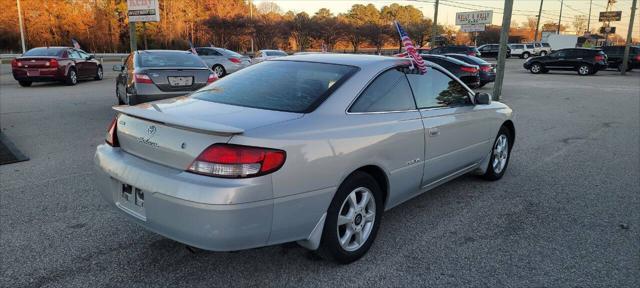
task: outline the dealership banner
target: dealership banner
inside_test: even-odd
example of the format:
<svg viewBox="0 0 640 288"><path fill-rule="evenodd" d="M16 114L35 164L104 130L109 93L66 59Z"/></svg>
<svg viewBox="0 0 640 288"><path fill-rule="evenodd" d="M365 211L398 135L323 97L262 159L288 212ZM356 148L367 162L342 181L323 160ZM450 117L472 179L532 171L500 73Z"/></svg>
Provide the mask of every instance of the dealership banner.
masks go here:
<svg viewBox="0 0 640 288"><path fill-rule="evenodd" d="M127 0L128 8L128 12L129 22L160 22L159 0Z"/></svg>
<svg viewBox="0 0 640 288"><path fill-rule="evenodd" d="M460 12L456 13L456 25L460 26L464 25L483 24L491 24L492 22L493 10L487 10L484 11Z"/></svg>

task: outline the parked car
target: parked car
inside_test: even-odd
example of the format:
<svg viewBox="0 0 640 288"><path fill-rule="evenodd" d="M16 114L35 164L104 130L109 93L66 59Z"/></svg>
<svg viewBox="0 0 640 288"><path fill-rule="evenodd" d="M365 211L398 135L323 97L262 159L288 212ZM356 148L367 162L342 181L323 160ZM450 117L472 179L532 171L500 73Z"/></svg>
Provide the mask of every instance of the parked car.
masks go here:
<svg viewBox="0 0 640 288"><path fill-rule="evenodd" d="M577 71L579 75L591 75L596 73L600 70L606 69L607 65L606 55L602 50L582 48L568 48L555 51L546 56L533 57L527 60L522 66L533 74L546 73L550 70L562 70Z"/></svg>
<svg viewBox="0 0 640 288"><path fill-rule="evenodd" d="M445 46L437 47L427 51L425 51L426 53L424 54L436 54L440 55L450 53L466 54L467 55L480 57L481 56L481 52L475 47L460 45L458 46Z"/></svg>
<svg viewBox="0 0 640 288"><path fill-rule="evenodd" d="M497 58L499 53L499 44L486 44L478 47L478 49L483 57L490 58L488 57L493 57ZM511 55L511 50L507 45L507 53L506 57L509 58Z"/></svg>
<svg viewBox="0 0 640 288"><path fill-rule="evenodd" d="M479 70L480 84L476 87L481 88L487 84L495 81L496 73L496 68L495 64L490 63L478 57L461 54L445 54L445 56L457 59L469 64L478 66Z"/></svg>
<svg viewBox="0 0 640 288"><path fill-rule="evenodd" d="M289 55L285 52L281 50L258 50L260 51L256 52L255 56L252 61L252 63L259 63L266 60L275 58L280 57L281 57Z"/></svg>
<svg viewBox="0 0 640 288"><path fill-rule="evenodd" d="M610 68L615 68L619 71L621 71L625 48L625 46L606 46L601 48L607 56L608 66ZM640 68L640 46L631 46L629 52L629 60L627 68L627 71L630 71L635 68Z"/></svg>
<svg viewBox="0 0 640 288"><path fill-rule="evenodd" d="M189 96L154 102L154 105L116 106L117 115L108 129L105 143L97 147L94 159L97 169L97 185L103 198L130 220L154 232L191 246L213 251L232 251L295 241L325 257L345 264L357 260L370 249L379 228L398 229L403 227L380 226L383 212L450 180L468 173L476 173L489 180L499 180L507 169L516 133L512 120L512 111L507 105L491 100L489 94L472 92L451 73L428 62L428 72L420 75L409 69L409 59L368 55L312 54L273 59L232 74Z"/></svg>
<svg viewBox="0 0 640 288"><path fill-rule="evenodd" d="M472 88L476 88L480 86L480 77L479 68L477 65L469 64L463 61L459 60L455 58L449 57L442 55L436 55L424 54L420 56L422 56L423 60L429 61L439 65L453 74L461 80L467 85Z"/></svg>
<svg viewBox="0 0 640 288"><path fill-rule="evenodd" d="M508 46L510 47L511 51L511 56L516 56L523 59L527 59L532 56L535 56L536 54L535 48L534 44L509 44Z"/></svg>
<svg viewBox="0 0 640 288"><path fill-rule="evenodd" d="M13 77L17 80L20 86L26 87L31 86L33 82L44 82L61 81L68 85L76 85L80 79L86 79L103 80L103 69L101 63L93 56L80 49L69 47L39 47L31 49L19 57L12 60L11 64Z"/></svg>
<svg viewBox="0 0 640 288"><path fill-rule="evenodd" d="M197 47L195 49L199 57L204 60L207 64L217 76L219 79L229 74L238 71L251 65L251 59L231 50L215 47Z"/></svg>
<svg viewBox="0 0 640 288"><path fill-rule="evenodd" d="M552 49L549 43L535 42L531 42L533 43L526 43L529 44L533 44L534 46L535 55L542 56L549 55L547 54L551 53Z"/></svg>
<svg viewBox="0 0 640 288"><path fill-rule="evenodd" d="M113 70L119 72L116 81L116 95L119 104L135 105L140 103L184 95L210 84L218 78L199 57L189 52L173 50L140 50L132 53L125 59L123 65L114 65Z"/></svg>

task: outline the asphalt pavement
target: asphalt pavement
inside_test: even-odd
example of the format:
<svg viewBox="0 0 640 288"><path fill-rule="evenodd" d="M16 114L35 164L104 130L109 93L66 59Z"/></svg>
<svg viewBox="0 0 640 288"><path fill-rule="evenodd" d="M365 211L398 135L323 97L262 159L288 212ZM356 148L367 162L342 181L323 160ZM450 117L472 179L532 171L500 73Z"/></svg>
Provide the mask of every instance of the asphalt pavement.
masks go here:
<svg viewBox="0 0 640 288"><path fill-rule="evenodd" d="M127 221L103 201L95 187L92 157L96 146L103 142L107 127L115 113L109 108L116 103L114 72L108 71L104 80L82 82L73 87L56 84L36 84L28 88L21 87L10 77L8 65L0 65L0 128L30 160L0 167L0 287L343 287L638 287L640 278L640 71L634 71L623 77L612 71L602 71L593 76L582 77L573 72L553 72L543 75L533 75L521 68L522 59L509 59L502 100L515 110L516 141L509 167L503 180L489 183L473 176L465 176L437 188L385 213L377 239L365 258L349 265L340 265L319 259L294 243L230 253L200 251L190 252L183 245L147 231ZM491 83L480 91L492 92Z"/></svg>

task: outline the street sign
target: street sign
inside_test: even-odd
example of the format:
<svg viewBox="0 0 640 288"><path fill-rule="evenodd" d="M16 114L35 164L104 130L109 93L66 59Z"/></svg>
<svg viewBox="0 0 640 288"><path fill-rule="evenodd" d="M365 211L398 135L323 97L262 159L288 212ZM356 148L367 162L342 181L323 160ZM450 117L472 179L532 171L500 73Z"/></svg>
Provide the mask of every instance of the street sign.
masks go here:
<svg viewBox="0 0 640 288"><path fill-rule="evenodd" d="M619 21L621 21L621 17L622 11L608 11L604 12L600 12L599 15L599 22Z"/></svg>
<svg viewBox="0 0 640 288"><path fill-rule="evenodd" d="M464 32L478 32L485 31L485 25L483 24L472 24L470 25L462 25L461 27L461 31Z"/></svg>
<svg viewBox="0 0 640 288"><path fill-rule="evenodd" d="M160 22L159 0L127 0L128 10L129 22Z"/></svg>
<svg viewBox="0 0 640 288"><path fill-rule="evenodd" d="M607 33L611 33L615 34L616 32L616 27L601 27L600 29L600 33L602 34Z"/></svg>
<svg viewBox="0 0 640 288"><path fill-rule="evenodd" d="M491 24L492 20L493 10L487 10L484 11L460 12L456 13L456 25L460 26L464 25L481 24Z"/></svg>

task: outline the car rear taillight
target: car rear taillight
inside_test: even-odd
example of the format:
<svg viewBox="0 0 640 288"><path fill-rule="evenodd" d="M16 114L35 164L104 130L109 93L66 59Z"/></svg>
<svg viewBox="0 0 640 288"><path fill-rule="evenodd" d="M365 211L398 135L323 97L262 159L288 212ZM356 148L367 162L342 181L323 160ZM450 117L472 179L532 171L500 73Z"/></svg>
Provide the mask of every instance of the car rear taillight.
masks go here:
<svg viewBox="0 0 640 288"><path fill-rule="evenodd" d="M466 55L472 56L476 56L476 53L474 51L470 51L466 53L468 54Z"/></svg>
<svg viewBox="0 0 640 288"><path fill-rule="evenodd" d="M480 70L484 72L491 72L493 68L491 67L493 66L487 65L482 65L484 66L480 66Z"/></svg>
<svg viewBox="0 0 640 288"><path fill-rule="evenodd" d="M135 83L146 84L153 84L153 82L149 76L145 74L135 74L134 78L135 82Z"/></svg>
<svg viewBox="0 0 640 288"><path fill-rule="evenodd" d="M14 68L22 67L22 63L16 59L13 59L11 62L11 67Z"/></svg>
<svg viewBox="0 0 640 288"><path fill-rule="evenodd" d="M636 61L640 61L640 54L638 55L636 55L635 59Z"/></svg>
<svg viewBox="0 0 640 288"><path fill-rule="evenodd" d="M219 79L218 78L215 74L211 74L208 76L207 83L208 84L215 82L215 81Z"/></svg>
<svg viewBox="0 0 640 288"><path fill-rule="evenodd" d="M119 144L117 136L117 119L118 117L116 115L109 126L106 136L106 140L105 138L106 143L113 147L119 147Z"/></svg>
<svg viewBox="0 0 640 288"><path fill-rule="evenodd" d="M475 67L462 66L460 69L462 71L472 73L477 73L478 71L479 70Z"/></svg>
<svg viewBox="0 0 640 288"><path fill-rule="evenodd" d="M49 61L45 63L45 66L52 68L57 68L59 65L58 61L56 59L53 59L49 60Z"/></svg>
<svg viewBox="0 0 640 288"><path fill-rule="evenodd" d="M239 64L241 63L241 60L239 58L235 58L231 57L233 58L228 58L228 60L234 63Z"/></svg>
<svg viewBox="0 0 640 288"><path fill-rule="evenodd" d="M193 162L187 170L194 173L210 176L228 178L242 178L260 176L274 172L281 168L285 161L286 157L285 151L273 149L246 146L226 144L213 144L203 151Z"/></svg>
<svg viewBox="0 0 640 288"><path fill-rule="evenodd" d="M605 59L606 58L602 55L596 55L594 60L597 62L604 61Z"/></svg>

